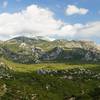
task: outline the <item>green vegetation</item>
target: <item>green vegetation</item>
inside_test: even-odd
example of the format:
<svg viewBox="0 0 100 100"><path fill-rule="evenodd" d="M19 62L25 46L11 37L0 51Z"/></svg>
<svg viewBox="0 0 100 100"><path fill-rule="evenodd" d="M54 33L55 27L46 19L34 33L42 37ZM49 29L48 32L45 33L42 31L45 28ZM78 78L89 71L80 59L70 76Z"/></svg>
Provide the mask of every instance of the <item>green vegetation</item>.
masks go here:
<svg viewBox="0 0 100 100"><path fill-rule="evenodd" d="M94 79L82 78L84 75L79 79L78 78L74 79L64 79L59 77L61 77L64 75L60 74L62 75L57 74L53 75L45 74L38 74L37 71L38 70L42 68L42 69L47 70L62 70L78 68L83 68L100 73L100 68L99 64L87 64L78 62L76 63L57 63L51 62L53 63L48 62L39 64L22 64L14 63L14 62L3 59L2 58L2 62L4 62L7 66L12 67L12 73L13 77L9 79L0 79L0 84L5 86L6 85L7 90L2 88L3 89L2 93L1 100L69 100L72 98L76 100L98 100L100 99L99 95L100 85L100 79ZM99 91L96 91L97 90Z"/></svg>

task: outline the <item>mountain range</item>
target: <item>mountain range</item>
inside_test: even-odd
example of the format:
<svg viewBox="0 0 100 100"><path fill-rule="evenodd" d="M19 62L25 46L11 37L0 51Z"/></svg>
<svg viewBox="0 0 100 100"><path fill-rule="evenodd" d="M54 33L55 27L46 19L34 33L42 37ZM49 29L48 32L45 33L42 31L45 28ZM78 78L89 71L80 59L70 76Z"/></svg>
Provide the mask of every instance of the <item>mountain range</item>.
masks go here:
<svg viewBox="0 0 100 100"><path fill-rule="evenodd" d="M93 61L95 62L100 61L100 46L95 43L92 41L78 41L72 40L70 41L61 39L57 40L50 41L49 39L41 37L40 36L32 38L21 36L20 37L16 37L8 40L6 41L0 41L0 56L4 58L15 62L22 63L38 63L48 61L55 61L57 62L59 61L63 62L76 60L74 61Z"/></svg>

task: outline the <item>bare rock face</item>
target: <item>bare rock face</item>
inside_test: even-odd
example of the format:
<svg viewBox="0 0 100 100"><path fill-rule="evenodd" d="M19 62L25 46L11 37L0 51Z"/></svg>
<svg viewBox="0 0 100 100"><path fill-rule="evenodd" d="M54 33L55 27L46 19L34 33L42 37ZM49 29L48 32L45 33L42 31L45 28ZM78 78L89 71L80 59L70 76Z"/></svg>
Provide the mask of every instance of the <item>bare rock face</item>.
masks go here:
<svg viewBox="0 0 100 100"><path fill-rule="evenodd" d="M59 47L55 47L54 49L47 53L46 53L42 56L43 60L53 60L57 58L63 50L63 49Z"/></svg>
<svg viewBox="0 0 100 100"><path fill-rule="evenodd" d="M97 50L99 49L90 49L90 50L86 52L84 58L83 59L87 61L99 61L100 59L100 51Z"/></svg>
<svg viewBox="0 0 100 100"><path fill-rule="evenodd" d="M27 48L27 44L25 43L21 43L19 47L22 48Z"/></svg>
<svg viewBox="0 0 100 100"><path fill-rule="evenodd" d="M87 61L93 60L92 59L90 51L89 53L88 51L85 55L84 59Z"/></svg>
<svg viewBox="0 0 100 100"><path fill-rule="evenodd" d="M65 43L65 47L70 48L79 48L88 50L97 46L96 45L93 41L77 41L71 40L73 41L66 41Z"/></svg>
<svg viewBox="0 0 100 100"><path fill-rule="evenodd" d="M58 47L56 47L56 49L55 47L49 55L50 58L52 59L56 59L62 51L62 48Z"/></svg>

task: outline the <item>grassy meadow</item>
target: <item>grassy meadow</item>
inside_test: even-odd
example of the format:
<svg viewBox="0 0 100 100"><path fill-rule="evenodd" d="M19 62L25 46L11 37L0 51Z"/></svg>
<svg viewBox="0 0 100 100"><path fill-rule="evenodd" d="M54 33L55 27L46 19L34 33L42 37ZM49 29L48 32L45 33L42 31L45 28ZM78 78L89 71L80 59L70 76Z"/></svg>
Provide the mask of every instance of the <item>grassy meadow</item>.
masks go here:
<svg viewBox="0 0 100 100"><path fill-rule="evenodd" d="M95 79L83 78L84 75L79 78L76 77L78 76L74 76L77 78L70 79L66 79L60 77L64 77L63 75L59 74L55 74L51 75L47 74L37 74L37 70L41 69L48 70L69 70L77 68L81 68L88 69L94 72L99 73L100 71L100 65L99 63L95 64L91 63L73 62L74 63L69 62L65 63L45 62L40 64L24 64L14 63L14 62L3 59L2 60L6 65L10 67L12 71L11 73L13 76L12 78L8 79L0 79L0 85L5 84L7 89L5 93L1 96L1 100L75 100L100 100L99 98L100 98L99 94L100 92L100 79Z"/></svg>

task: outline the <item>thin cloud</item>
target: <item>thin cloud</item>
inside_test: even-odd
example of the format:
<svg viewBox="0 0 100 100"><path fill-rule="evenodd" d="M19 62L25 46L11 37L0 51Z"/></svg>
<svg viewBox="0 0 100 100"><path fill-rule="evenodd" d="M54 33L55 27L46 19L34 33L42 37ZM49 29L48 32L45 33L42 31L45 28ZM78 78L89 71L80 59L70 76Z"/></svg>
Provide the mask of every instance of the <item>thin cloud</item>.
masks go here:
<svg viewBox="0 0 100 100"><path fill-rule="evenodd" d="M16 2L20 2L22 0L16 0Z"/></svg>
<svg viewBox="0 0 100 100"><path fill-rule="evenodd" d="M6 8L8 5L8 1L4 1L3 4L3 8Z"/></svg>

